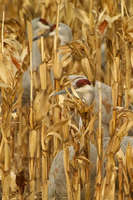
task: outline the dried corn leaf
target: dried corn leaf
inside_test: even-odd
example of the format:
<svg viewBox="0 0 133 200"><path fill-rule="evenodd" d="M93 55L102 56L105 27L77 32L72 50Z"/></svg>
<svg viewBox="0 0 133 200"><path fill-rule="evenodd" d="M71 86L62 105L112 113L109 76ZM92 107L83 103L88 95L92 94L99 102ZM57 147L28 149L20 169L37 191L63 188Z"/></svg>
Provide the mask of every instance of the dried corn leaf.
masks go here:
<svg viewBox="0 0 133 200"><path fill-rule="evenodd" d="M87 12L79 8L75 8L74 10L75 12L74 13L75 15L83 24L90 25L90 21L89 16Z"/></svg>
<svg viewBox="0 0 133 200"><path fill-rule="evenodd" d="M110 177L109 182L108 184L107 175L104 179L104 184L102 185L106 187L104 188L103 189L104 192L103 197L104 195L103 199L110 200L110 199L115 200L115 187L116 173L116 169L114 168L115 169L111 169L113 170L109 172L110 174L109 175Z"/></svg>
<svg viewBox="0 0 133 200"><path fill-rule="evenodd" d="M56 132L60 130L62 126L64 126L68 121L69 120L65 120L58 122L53 125L50 127L49 126L48 132L51 132L53 130Z"/></svg>
<svg viewBox="0 0 133 200"><path fill-rule="evenodd" d="M46 67L46 63L44 63L40 65L40 79L41 85L41 89L44 90L47 88L47 74Z"/></svg>
<svg viewBox="0 0 133 200"><path fill-rule="evenodd" d="M13 64L7 61L8 62L4 61L5 62L1 61L0 62L0 82L1 86L4 86L4 88L9 88L7 87L12 88L15 86L15 80L16 82L15 78L17 70L16 66L15 68Z"/></svg>
<svg viewBox="0 0 133 200"><path fill-rule="evenodd" d="M74 8L74 4L71 2L64 1L65 17L66 20L67 18L67 23L70 24L72 23L75 17L73 14ZM64 15L64 11L62 14Z"/></svg>
<svg viewBox="0 0 133 200"><path fill-rule="evenodd" d="M37 131L36 130L32 130L30 133L29 138L29 149L30 157L33 158L35 157L35 154L37 146Z"/></svg>
<svg viewBox="0 0 133 200"><path fill-rule="evenodd" d="M40 121L45 117L43 116L46 116L49 109L49 99L47 94L41 91L42 92L38 92L38 94L37 94L35 99L33 103L34 119L39 122Z"/></svg>

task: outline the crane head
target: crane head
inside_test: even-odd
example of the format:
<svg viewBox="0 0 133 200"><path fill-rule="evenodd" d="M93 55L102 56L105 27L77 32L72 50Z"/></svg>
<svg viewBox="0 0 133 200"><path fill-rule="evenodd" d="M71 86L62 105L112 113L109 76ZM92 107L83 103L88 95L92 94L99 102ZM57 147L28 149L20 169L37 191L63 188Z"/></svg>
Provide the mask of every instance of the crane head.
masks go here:
<svg viewBox="0 0 133 200"><path fill-rule="evenodd" d="M38 32L42 30L43 31L44 30L48 30L49 29L49 25L47 21L44 19L37 17L39 18L36 18L31 21L33 32Z"/></svg>
<svg viewBox="0 0 133 200"><path fill-rule="evenodd" d="M77 95L86 105L90 106L94 99L95 95L95 88L91 82L84 76L76 75L72 75L68 77L72 82L71 83L75 90L78 95ZM61 90L61 91L53 93L52 96L54 96L62 94L66 94L66 91L65 90ZM72 88L68 88L69 91L72 92L71 89Z"/></svg>
<svg viewBox="0 0 133 200"><path fill-rule="evenodd" d="M33 28L33 30L35 26L35 29L46 30L48 31L45 33L43 33L38 36L33 38L33 41L38 39L43 36L43 37L54 36L56 33L56 24L52 24L52 25L47 22L46 20L37 18L33 20L32 21L32 25L34 22ZM72 32L71 28L67 25L63 23L59 23L58 30L58 36L61 42L61 45L66 45L64 44L68 43L72 41Z"/></svg>

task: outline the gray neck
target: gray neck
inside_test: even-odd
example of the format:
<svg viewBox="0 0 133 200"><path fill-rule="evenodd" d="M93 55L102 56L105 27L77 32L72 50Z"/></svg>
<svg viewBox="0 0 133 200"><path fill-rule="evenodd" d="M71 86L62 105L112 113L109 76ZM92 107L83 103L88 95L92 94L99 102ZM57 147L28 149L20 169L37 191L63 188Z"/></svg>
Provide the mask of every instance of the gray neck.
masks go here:
<svg viewBox="0 0 133 200"><path fill-rule="evenodd" d="M41 63L41 55L40 50L38 46L38 40L34 40L36 41L33 41L32 46L32 56L33 70L36 70L39 66ZM37 33L37 31L33 31L33 37L37 36L38 31Z"/></svg>

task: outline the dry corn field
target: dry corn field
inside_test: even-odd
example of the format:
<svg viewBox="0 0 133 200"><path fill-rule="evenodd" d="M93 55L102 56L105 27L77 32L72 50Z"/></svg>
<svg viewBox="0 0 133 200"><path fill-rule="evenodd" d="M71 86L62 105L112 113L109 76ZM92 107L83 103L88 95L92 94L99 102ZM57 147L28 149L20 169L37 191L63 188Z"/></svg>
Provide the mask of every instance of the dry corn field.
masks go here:
<svg viewBox="0 0 133 200"><path fill-rule="evenodd" d="M5 200L99 200L133 200L133 43L133 0L45 0L0 0L0 105L0 199Z"/></svg>

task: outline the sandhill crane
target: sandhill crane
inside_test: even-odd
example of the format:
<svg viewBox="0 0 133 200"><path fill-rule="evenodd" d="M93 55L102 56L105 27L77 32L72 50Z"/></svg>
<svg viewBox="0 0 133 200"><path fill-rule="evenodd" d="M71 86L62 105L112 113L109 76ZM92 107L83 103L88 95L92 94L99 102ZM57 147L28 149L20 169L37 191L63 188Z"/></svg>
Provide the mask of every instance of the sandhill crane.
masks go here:
<svg viewBox="0 0 133 200"><path fill-rule="evenodd" d="M84 103L88 106L90 106L94 101L94 108L93 110L95 115L98 115L99 111L99 81L96 81L94 86L87 78L86 76L80 75L71 75L67 77L72 81L71 83L75 90L77 94L76 97L79 97L82 101ZM112 91L111 87L103 83L101 83L102 101L102 105L101 109L102 115L102 119L103 135L105 136L109 136L109 123L112 117L113 104L112 103ZM62 90L58 92L54 92L50 95L54 96L64 94L66 93L66 90ZM96 120L94 124L94 129L96 130L98 126L98 120ZM70 88L67 89L70 90Z"/></svg>
<svg viewBox="0 0 133 200"><path fill-rule="evenodd" d="M39 69L39 65L40 65L42 61L41 57L41 53L38 45L38 41L33 39L32 50L32 66L34 71L37 71ZM32 34L33 38L36 38L39 32L40 31L44 31L48 29L49 29L49 25L48 25L47 21L43 20L45 19L38 18L34 18L36 19L33 19L31 23L32 23ZM27 102L30 95L30 77L29 70L28 70L24 72L23 77L23 86L24 90L23 99L24 102Z"/></svg>
<svg viewBox="0 0 133 200"><path fill-rule="evenodd" d="M67 25L63 23L59 23L58 30L58 36L60 40L60 45L64 45L72 41L73 37L72 35L72 31L70 27ZM54 36L55 34L56 26L55 24L51 25L52 24L47 24L46 29L47 27L47 31L49 28L48 34L47 32L47 36L45 33L43 33L37 36L34 36L33 41L35 41L39 39L39 38L43 36L43 37L50 36Z"/></svg>
<svg viewBox="0 0 133 200"><path fill-rule="evenodd" d="M54 23L53 25L48 23L46 20L40 18L36 18L34 19L33 19L31 23L32 23L32 33L33 37L32 52L32 60L33 70L37 71L39 69L39 65L40 65L42 61L41 56L40 50L38 46L38 40L41 36L45 37L52 36L55 34L55 30L56 26ZM65 24L61 23L59 23L59 33L58 35L61 42L61 43L59 44L64 45L69 42L72 41L72 32L69 26ZM24 92L23 97L24 103L29 98L30 90L30 77L28 69L23 75L23 84ZM39 35L40 30L41 31L47 32L45 33ZM61 59L61 55L59 55L59 59Z"/></svg>
<svg viewBox="0 0 133 200"><path fill-rule="evenodd" d="M72 84L79 97L86 105L90 106L93 101L95 101L94 112L97 113L98 113L99 109L99 81L96 81L95 85L94 85L88 80L86 76L80 75L71 75L67 77L71 80L72 80ZM102 97L102 119L103 123L108 124L112 116L112 106L113 108L112 101L112 92L111 87L103 83L101 83ZM65 90L61 90L61 91L53 93L52 95L54 96L62 94L65 94L66 92Z"/></svg>
<svg viewBox="0 0 133 200"><path fill-rule="evenodd" d="M98 113L99 105L99 93L98 86L99 82L97 80L94 87L89 80L85 76L81 75L70 75L68 78L72 80L73 80L72 83L77 93L81 99L85 104L89 105L91 104L93 100L95 100L95 104L94 109L95 113ZM104 126L108 125L112 115L112 92L111 87L103 83L101 83L102 97L102 122L106 125ZM72 41L72 32L71 28L67 25L62 23L59 23L59 28L58 26L59 33L58 31L58 36L60 40L60 45L64 45ZM49 25L49 32L47 35L51 36L55 34L55 31L56 25ZM45 34L40 34L42 35L33 38L34 41L38 39ZM53 94L55 95L63 93L66 93L63 91L58 92L60 93ZM61 55L59 55L60 57L61 60ZM108 129L108 127L104 128L107 129Z"/></svg>

